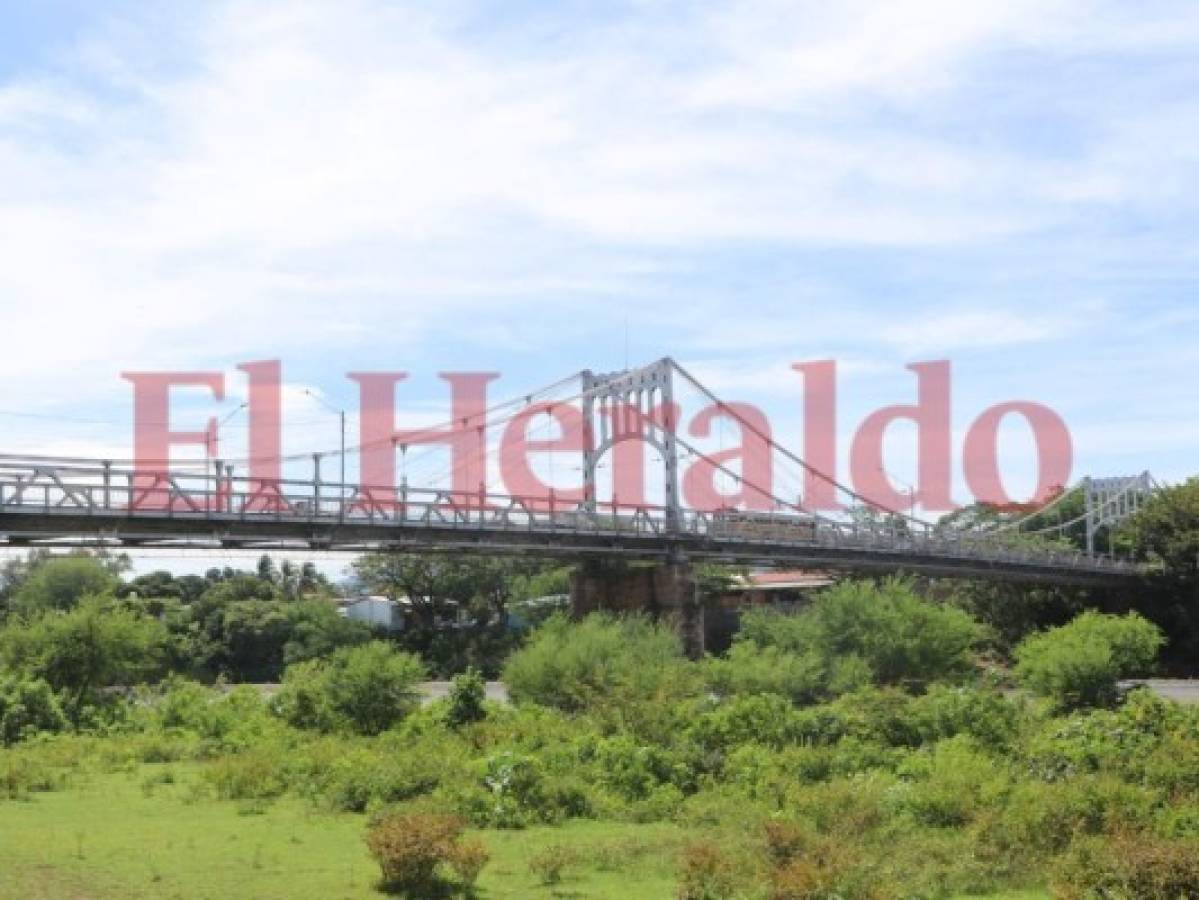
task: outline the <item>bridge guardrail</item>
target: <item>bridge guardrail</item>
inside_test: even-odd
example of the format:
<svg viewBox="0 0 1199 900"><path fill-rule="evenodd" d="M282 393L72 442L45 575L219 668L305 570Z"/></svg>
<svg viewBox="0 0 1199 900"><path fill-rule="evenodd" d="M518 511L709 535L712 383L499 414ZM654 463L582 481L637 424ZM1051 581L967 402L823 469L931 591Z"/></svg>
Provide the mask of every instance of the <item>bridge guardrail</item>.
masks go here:
<svg viewBox="0 0 1199 900"><path fill-rule="evenodd" d="M467 493L444 489L400 487L382 489L314 480L250 478L211 470L144 472L95 461L0 457L0 511L51 516L109 517L344 525L360 524L434 528L565 532L617 537L680 538L771 547L817 547L894 554L922 554L936 557L1100 572L1133 570L1131 563L1074 551L1040 550L967 533L947 534L932 528L923 532L786 514L683 510L672 524L665 507L578 500L575 496L520 497L482 491Z"/></svg>

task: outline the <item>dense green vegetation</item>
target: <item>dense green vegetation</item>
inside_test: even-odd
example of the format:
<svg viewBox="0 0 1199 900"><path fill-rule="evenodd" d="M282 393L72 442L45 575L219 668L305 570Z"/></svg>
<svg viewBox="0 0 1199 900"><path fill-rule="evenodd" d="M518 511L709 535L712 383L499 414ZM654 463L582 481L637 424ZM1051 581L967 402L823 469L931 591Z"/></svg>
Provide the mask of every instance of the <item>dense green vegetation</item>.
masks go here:
<svg viewBox="0 0 1199 900"><path fill-rule="evenodd" d="M921 599L905 581L842 584L799 615L757 614L726 660L688 661L670 629L641 619L551 620L510 657L506 671L518 704L507 708L483 702L477 673L462 675L451 698L419 709L410 691L424 671L419 660L382 642L366 643L289 666L280 692L269 699L254 688L218 691L175 677L128 700L107 700L74 731L57 705L79 697L75 684L59 689L32 667L39 654L5 656L5 664L26 673L5 680L3 709L29 709L24 727L4 724L11 746L0 754L0 785L11 800L83 785L105 772L145 772L147 793L186 778L186 803L227 801L244 813L270 817L299 800L324 813L367 815L358 826L380 867L379 886L423 896L471 890L503 897L505 879L487 873L502 833L529 828L540 838L521 858L521 877L550 890L573 879L585 884L602 853L551 839L555 828L572 821L604 822L612 835L653 823L674 829L667 849L671 886L644 897L915 897L1050 888L1059 896L1078 896L1080 878L1128 891L1093 896L1175 897L1199 887L1199 713L1136 691L1125 701L1106 691L1074 693L1050 678L1044 699L1004 692L970 664L985 631L957 608ZM1032 636L1017 649L1021 667L1101 638L1109 659L1141 667L1161 639L1144 620L1088 614L1067 628ZM95 645L116 658L147 640L122 625ZM804 673L803 692L765 677L763 659L777 671ZM4 630L4 647L18 646L35 624L18 619ZM55 620L94 615L97 600L86 600ZM829 663L855 658L850 679ZM1154 892L1142 885L1161 882L1183 893Z"/></svg>
<svg viewBox="0 0 1199 900"><path fill-rule="evenodd" d="M867 898L1007 895L1175 900L1199 895L1199 710L1119 687L1121 678L1153 672L1166 638L1152 603L1140 615L1031 601L1022 615L993 619L981 589L898 579L838 582L798 613L751 611L726 655L687 659L670 623L592 616L578 623L552 613L526 638L502 626L502 610L562 585L563 571L525 563L366 558L357 573L380 593L424 590L413 633L390 641L340 617L328 599L332 588L311 569L263 564L253 573L215 571L202 578L124 577L118 559L22 559L0 576L0 873L0 896L361 896L386 891L412 896L706 898ZM1191 586L1184 535L1153 546L1162 573L1150 590ZM421 706L415 685L428 674L460 672L447 699ZM502 673L515 703L501 706L485 700L483 674ZM1185 531L1191 520L1154 510L1136 529ZM125 827L150 844L132 855L118 836ZM282 682L277 691L227 683L264 677ZM154 820L153 832L129 821L136 811Z"/></svg>

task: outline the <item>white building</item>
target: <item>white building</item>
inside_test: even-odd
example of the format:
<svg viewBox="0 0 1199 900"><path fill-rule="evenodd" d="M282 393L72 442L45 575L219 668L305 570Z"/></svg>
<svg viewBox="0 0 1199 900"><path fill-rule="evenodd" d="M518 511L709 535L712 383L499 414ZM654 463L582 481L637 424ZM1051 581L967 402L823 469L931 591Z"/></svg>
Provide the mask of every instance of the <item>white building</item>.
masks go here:
<svg viewBox="0 0 1199 900"><path fill-rule="evenodd" d="M402 604L383 596L365 596L347 599L341 603L341 612L347 619L364 622L374 627L379 627L392 631L402 631L405 624L405 609Z"/></svg>

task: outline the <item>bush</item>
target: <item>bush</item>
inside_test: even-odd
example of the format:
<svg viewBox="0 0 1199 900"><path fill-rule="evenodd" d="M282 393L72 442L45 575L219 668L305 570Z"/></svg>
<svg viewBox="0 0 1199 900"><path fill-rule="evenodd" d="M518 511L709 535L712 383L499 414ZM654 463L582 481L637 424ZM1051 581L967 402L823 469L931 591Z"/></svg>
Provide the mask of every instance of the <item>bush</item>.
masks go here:
<svg viewBox="0 0 1199 900"><path fill-rule="evenodd" d="M477 780L470 788L458 791L454 798L458 809L479 826L501 828L521 828L534 823L555 823L569 817L580 816L589 812L589 802L584 789L572 779L547 775L544 761L536 756L503 751L475 764Z"/></svg>
<svg viewBox="0 0 1199 900"><path fill-rule="evenodd" d="M534 702L575 713L602 704L621 705L652 700L658 703L696 694L700 687L691 666L685 658L677 635L672 628L637 617L619 619L596 613L575 624L560 614L552 617L534 633L527 645L508 658L503 677L514 700Z"/></svg>
<svg viewBox="0 0 1199 900"><path fill-rule="evenodd" d="M863 877L857 872L853 844L840 839L814 833L809 827L795 822L773 819L765 824L767 855L771 864L769 900L848 900L852 898L879 896L876 890L863 890Z"/></svg>
<svg viewBox="0 0 1199 900"><path fill-rule="evenodd" d="M981 811L1000 803L1010 787L1010 779L999 761L978 752L964 735L938 743L931 751L914 754L900 770L900 775L910 779L892 788L889 798L896 809L907 813L923 824L938 827L959 827L968 823Z"/></svg>
<svg viewBox="0 0 1199 900"><path fill-rule="evenodd" d="M1117 699L1119 678L1148 672L1154 664L1165 637L1157 627L1134 612L1122 617L1087 611L1067 624L1026 638L1015 648L1016 675L1023 686L1042 696L1051 698L1062 708L1109 705Z"/></svg>
<svg viewBox="0 0 1199 900"><path fill-rule="evenodd" d="M922 742L933 742L960 734L970 735L986 748L993 751L1008 751L1018 739L1022 722L1022 708L998 691L965 686L933 685L928 692L912 701L909 714L913 727Z"/></svg>
<svg viewBox="0 0 1199 900"><path fill-rule="evenodd" d="M456 727L482 720L487 714L484 706L485 696L485 683L480 673L475 668L469 668L464 672L455 676L452 682L449 698L449 704L446 716L448 723Z"/></svg>
<svg viewBox="0 0 1199 900"><path fill-rule="evenodd" d="M247 749L258 745L271 729L281 727L269 715L267 702L256 688L243 684L226 693L186 680L173 677L164 683L165 688L154 710L158 723L163 730L189 732L202 739L201 751L209 754Z"/></svg>
<svg viewBox="0 0 1199 900"><path fill-rule="evenodd" d="M572 848L561 845L550 845L532 854L529 859L529 869L538 879L541 884L548 886L559 884L566 870L576 865L580 862L579 854Z"/></svg>
<svg viewBox="0 0 1199 900"><path fill-rule="evenodd" d="M737 867L734 860L716 843L706 840L693 843L683 849L680 856L680 883L677 896L679 900L728 900L735 895L738 883Z"/></svg>
<svg viewBox="0 0 1199 900"><path fill-rule="evenodd" d="M326 732L351 731L368 735L379 734L400 721L419 702L413 687L425 676L424 666L417 657L397 651L385 642L377 641L360 646L339 649L327 661L305 661L287 668L280 693L275 698L274 708L288 723L301 728L311 728Z"/></svg>
<svg viewBox="0 0 1199 900"><path fill-rule="evenodd" d="M50 686L43 680L14 673L0 672L0 745L9 746L27 737L40 733L54 733L63 730L67 724L66 719Z"/></svg>
<svg viewBox="0 0 1199 900"><path fill-rule="evenodd" d="M239 754L220 757L212 761L204 770L204 778L215 787L218 798L234 800L262 800L273 799L283 794L288 786L284 769L285 755L283 749L265 745Z"/></svg>
<svg viewBox="0 0 1199 900"><path fill-rule="evenodd" d="M818 696L823 686L823 670L818 659L810 655L798 655L773 646L760 646L750 641L742 640L734 643L724 658L710 658L706 664L706 677L712 690L723 696L773 694L785 697L795 703L810 702Z"/></svg>
<svg viewBox="0 0 1199 900"><path fill-rule="evenodd" d="M774 694L737 696L722 702L701 714L688 729L689 736L703 747L712 750L727 750L740 744L757 743L778 749L790 744L812 739L805 727L809 722L803 712L796 710L788 699Z"/></svg>
<svg viewBox="0 0 1199 900"><path fill-rule="evenodd" d="M55 790L61 785L63 778L62 774L55 773L47 763L28 752L8 751L0 751L0 799L9 799L14 800L25 799L30 793Z"/></svg>
<svg viewBox="0 0 1199 900"><path fill-rule="evenodd" d="M922 599L909 582L895 577L876 584L864 581L845 581L820 594L810 608L791 616L769 611L756 611L745 614L737 641L747 641L760 648L775 648L808 660L803 664L819 671L819 683L826 694L838 694L861 687L866 682L918 686L935 680L952 679L972 670L972 652L984 636L984 629L963 611Z"/></svg>
<svg viewBox="0 0 1199 900"><path fill-rule="evenodd" d="M809 820L818 831L852 839L857 839L877 829L887 821L895 781L893 776L875 772L833 779L827 782L798 789L788 800L788 813Z"/></svg>
<svg viewBox="0 0 1199 900"><path fill-rule="evenodd" d="M464 887L469 891L474 887L482 870L490 859L490 854L485 844L480 839L461 839L453 849L449 861L451 867Z"/></svg>
<svg viewBox="0 0 1199 900"><path fill-rule="evenodd" d="M1131 692L1123 703L1114 710L1101 709L1074 713L1068 717L1049 720L1022 750L1030 770L1043 780L1058 780L1079 773L1110 771L1138 780L1149 778L1149 770L1166 785L1180 775L1185 780L1186 759L1180 760L1183 768L1172 775L1170 760L1162 767L1158 752L1165 741L1186 743L1187 735L1199 734L1199 708L1183 706L1162 699L1142 689Z"/></svg>
<svg viewBox="0 0 1199 900"><path fill-rule="evenodd" d="M595 770L595 778L599 783L625 801L632 802L649 799L660 786L671 784L680 787L689 787L694 777L683 756L664 747L639 742L625 733L598 740L587 752Z"/></svg>
<svg viewBox="0 0 1199 900"><path fill-rule="evenodd" d="M461 867L475 877L486 859L479 851L478 845L470 844L464 848L461 839L466 824L459 817L433 813L405 813L390 812L376 817L367 829L366 841L370 852L380 866L384 888L389 891L406 892L417 897L435 896L444 890L445 880L440 869Z"/></svg>
<svg viewBox="0 0 1199 900"><path fill-rule="evenodd" d="M331 762L317 761L318 789L332 807L344 811L361 812L380 805L410 800L433 792L445 778L455 773L455 762L440 746L431 742L414 741L400 752L364 747L359 747L340 753Z"/></svg>
<svg viewBox="0 0 1199 900"><path fill-rule="evenodd" d="M1039 858L1064 851L1075 837L1099 834L1150 823L1159 799L1150 792L1110 776L1085 775L1054 783L1025 782L1015 785L1005 805L994 807L991 815L980 830L979 838L987 847L1023 858Z"/></svg>
<svg viewBox="0 0 1199 900"><path fill-rule="evenodd" d="M1078 842L1055 868L1052 883L1054 896L1063 900L1089 900L1093 898L1119 898L1123 900L1177 900L1199 896L1199 841L1168 841L1141 835L1122 835L1110 840L1092 839Z"/></svg>

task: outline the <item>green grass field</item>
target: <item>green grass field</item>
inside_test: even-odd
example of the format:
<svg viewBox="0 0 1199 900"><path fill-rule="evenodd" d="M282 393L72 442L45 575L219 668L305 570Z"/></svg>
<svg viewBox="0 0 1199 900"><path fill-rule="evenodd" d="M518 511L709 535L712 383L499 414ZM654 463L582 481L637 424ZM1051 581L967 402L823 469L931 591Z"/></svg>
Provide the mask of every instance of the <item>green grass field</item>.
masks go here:
<svg viewBox="0 0 1199 900"><path fill-rule="evenodd" d="M198 793L195 767L144 765L135 772L76 777L66 790L35 795L32 800L0 803L0 897L7 898L271 898L380 898L375 888L377 869L363 845L364 816L322 813L303 800L282 800L264 807L213 800ZM492 858L479 883L479 897L667 898L674 895L675 852L685 835L675 826L574 822L560 827L484 833ZM556 887L542 886L528 869L528 849L552 843L576 848L581 859ZM174 783L155 783L168 772L176 778Z"/></svg>
<svg viewBox="0 0 1199 900"><path fill-rule="evenodd" d="M199 788L198 765L141 765L131 772L74 776L66 790L34 795L31 800L0 803L0 899L22 900L37 898L174 898L224 900L231 898L287 898L291 900L379 897L376 867L363 845L364 816L323 813L304 800L284 799L266 806L214 800ZM676 851L688 838L681 828L667 824L640 825L578 821L561 826L481 833L493 855L477 886L479 898L572 898L638 900L668 900L676 895ZM529 871L529 853L551 844L571 848L577 860L557 885L544 885ZM1005 894L1011 900L1035 900L1044 894Z"/></svg>

